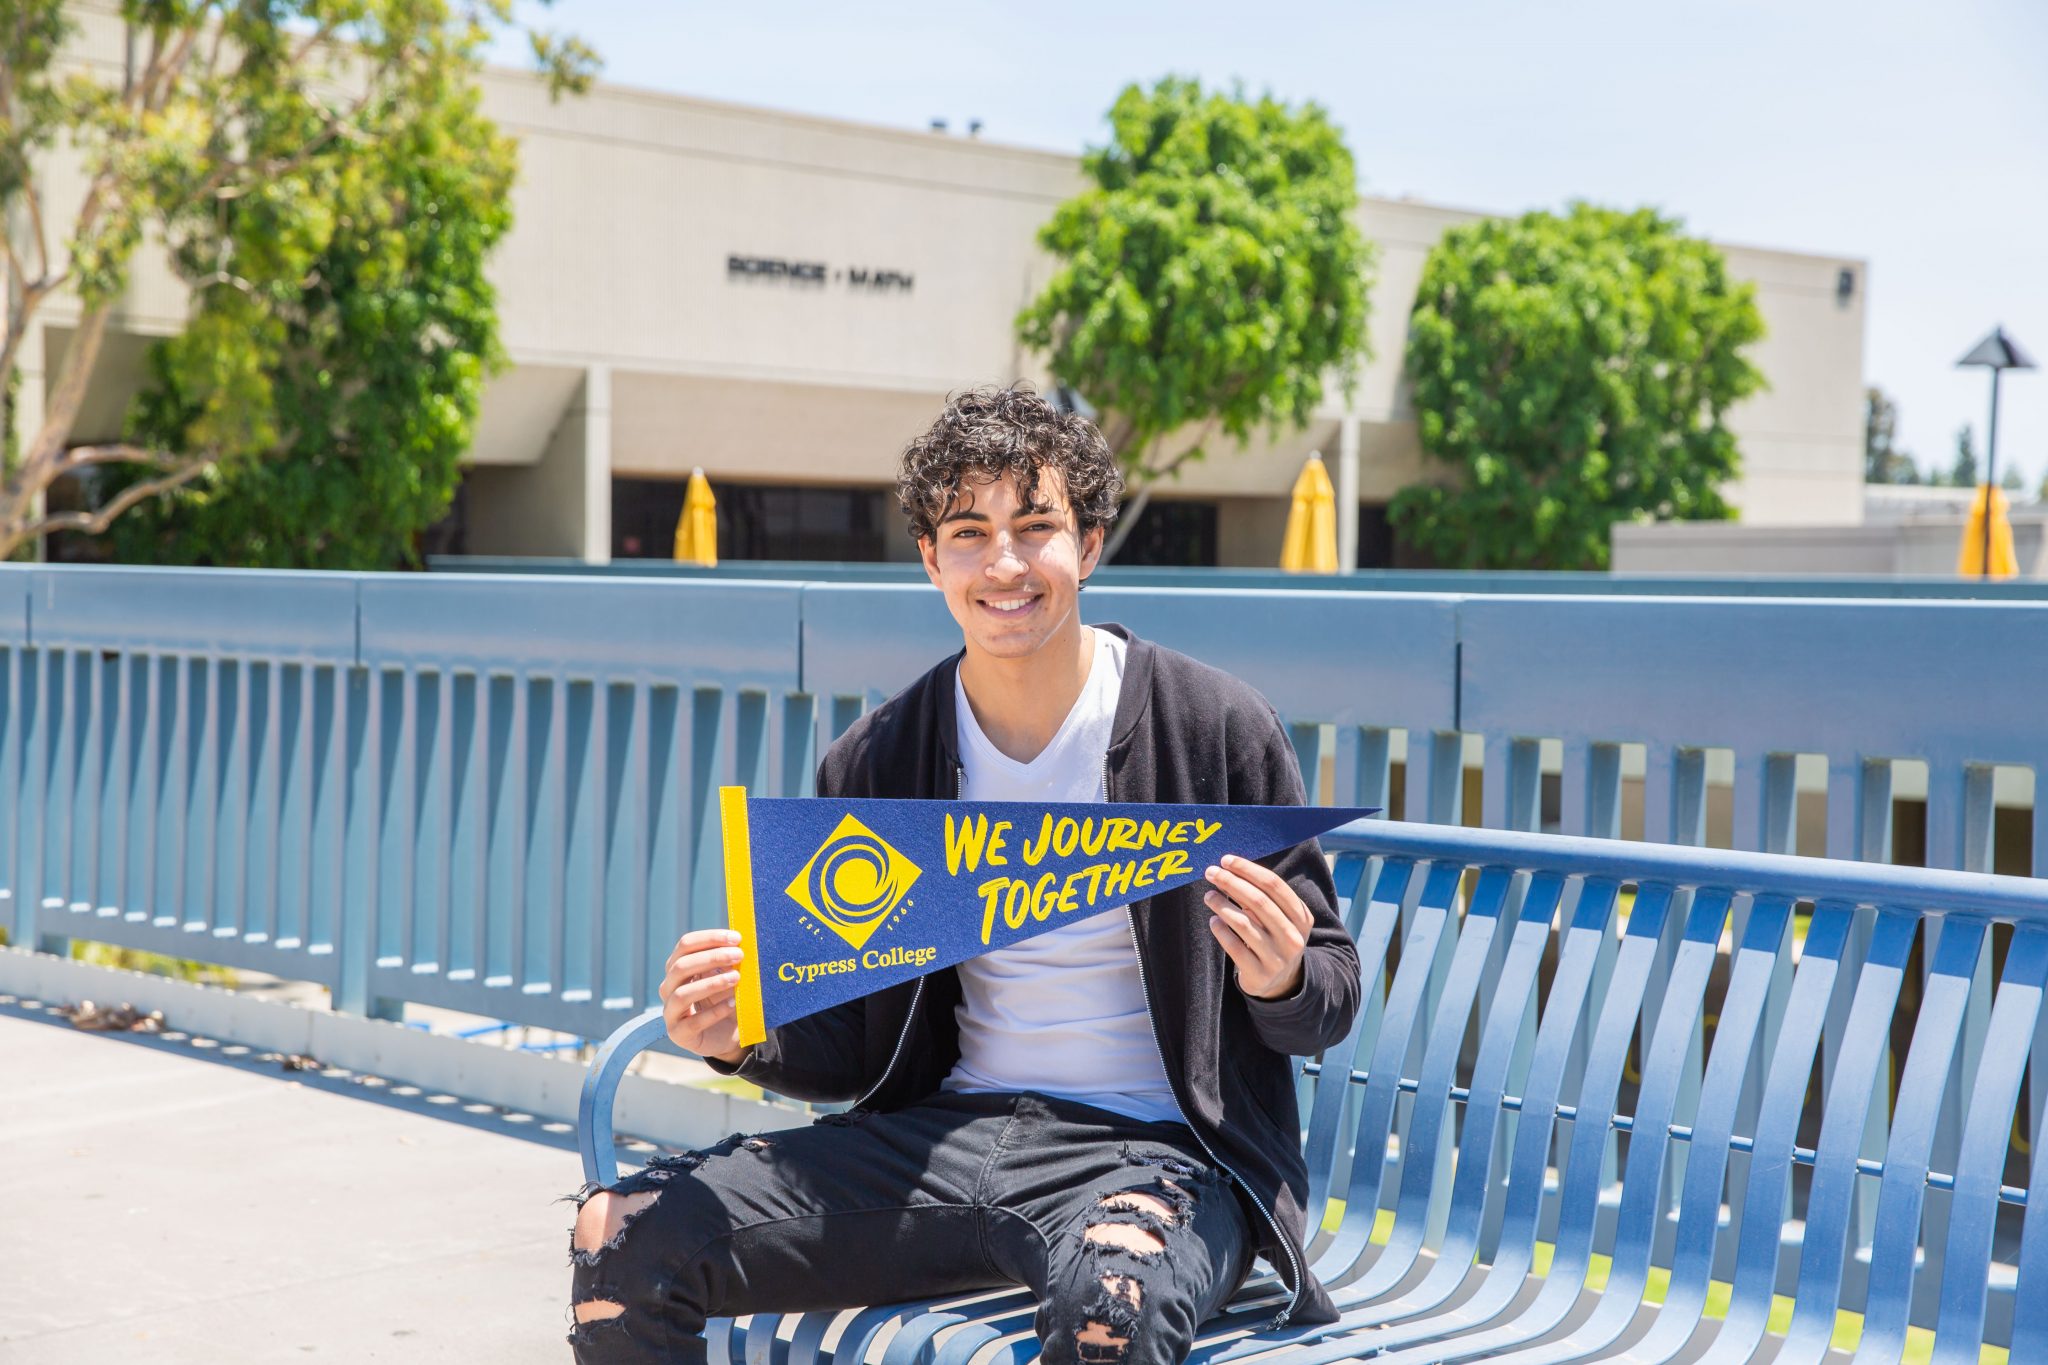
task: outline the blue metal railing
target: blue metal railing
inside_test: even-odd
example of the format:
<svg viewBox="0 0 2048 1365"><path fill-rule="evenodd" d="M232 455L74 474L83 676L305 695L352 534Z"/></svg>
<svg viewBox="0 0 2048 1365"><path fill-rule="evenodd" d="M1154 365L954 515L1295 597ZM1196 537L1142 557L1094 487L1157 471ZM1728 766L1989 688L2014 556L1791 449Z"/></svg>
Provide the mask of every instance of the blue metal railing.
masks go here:
<svg viewBox="0 0 2048 1365"><path fill-rule="evenodd" d="M1192 590L1249 589L1325 592L1414 592L1477 595L1713 596L1724 597L2048 601L2048 579L1989 580L1946 575L1807 574L1715 574L1361 569L1342 575L1294 575L1275 568L1108 565L1097 571L1090 583L1105 587L1167 587ZM712 568L660 559L620 559L602 565L567 557L477 556L432 556L427 565L435 573L679 578L696 581L794 581L812 583L924 583L923 569L913 560L880 562L727 560Z"/></svg>
<svg viewBox="0 0 2048 1365"><path fill-rule="evenodd" d="M799 588L745 583L680 593L654 582L611 584L599 595L570 580L464 580L448 592L419 577L42 569L0 572L0 882L15 943L85 937L323 983L347 1011L388 1014L410 1000L592 1037L648 996L680 928L715 919L715 787L736 780L769 791L810 770L813 726L798 680Z"/></svg>
<svg viewBox="0 0 2048 1365"><path fill-rule="evenodd" d="M807 791L817 752L857 716L957 645L957 632L928 586L607 578L294 574L7 566L0 582L0 891L16 941L85 936L321 981L351 1010L408 998L597 1037L647 995L661 953L680 928L718 916L711 790L725 780L784 795ZM1474 779L1487 826L1537 828L1544 742L1561 754L1559 825L1565 833L1620 834L1624 744L1642 744L1644 829L1654 841L1705 843L1708 750L1727 750L1738 848L1793 849L1796 754L1825 760L1828 854L1887 860L1896 761L1927 765L1929 863L1979 871L1993 865L1993 766L2048 766L2037 679L2048 674L2048 604L1611 598L1098 587L1084 595L1084 610L1238 673L1265 691L1288 721L1307 773L1329 772L1335 799L1457 824ZM2035 821L2028 857L2048 867L2048 821ZM1483 763L1467 769L1466 739L1483 742ZM1403 745L1405 801L1393 800Z"/></svg>
<svg viewBox="0 0 2048 1365"><path fill-rule="evenodd" d="M937 595L924 585L566 576L361 575L0 566L0 918L17 944L96 939L328 984L343 1010L389 1015L411 1000L597 1039L651 1002L665 952L684 927L720 922L714 788L734 780L770 794L804 794L821 745L959 643ZM1823 763L1829 856L1890 861L1896 765L1925 764L1928 863L1973 874L1994 866L1996 768L2048 768L2040 679L2048 676L2048 603L1333 592L1318 588L1196 590L1104 585L1088 588L1082 611L1242 675L1275 702L1311 778L1327 773L1334 800L1457 825L1476 780L1483 823L1500 831L1538 828L1546 746L1561 753L1559 823L1566 835L1620 834L1626 746L1642 745L1644 829L1654 843L1705 844L1712 750L1727 756L1737 850L1792 851L1800 755ZM1966 1097L1985 1070L1995 1011L1988 937L1957 994L1953 1083L1931 1119L1930 1160L1949 1172L1966 1142ZM1657 1080L1690 1104L1712 1080L1697 1049L1677 1054ZM1857 1159L1883 1161L1891 1080L1882 1070ZM1643 962L1645 1011L1669 999L1675 964L1654 956ZM1849 1216L1857 1245L1869 1246L1882 1201L1859 1186ZM1828 1006L1827 1065L1851 1036L1845 999ZM2048 869L2048 820L2034 819L2026 856ZM1875 949L1852 937L1840 970L1853 976ZM2028 1113L2048 1100L2046 1067L2032 1073ZM1765 994L1765 1037L1785 998L1775 978ZM1568 1059L1577 1076L1591 1059L1584 1034Z"/></svg>

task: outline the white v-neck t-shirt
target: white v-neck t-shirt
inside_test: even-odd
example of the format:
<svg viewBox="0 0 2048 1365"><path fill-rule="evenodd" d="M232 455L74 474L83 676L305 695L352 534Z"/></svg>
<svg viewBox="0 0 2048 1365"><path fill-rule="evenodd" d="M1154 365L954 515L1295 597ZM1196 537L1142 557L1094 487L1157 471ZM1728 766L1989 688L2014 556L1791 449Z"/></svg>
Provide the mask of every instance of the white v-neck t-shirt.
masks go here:
<svg viewBox="0 0 2048 1365"><path fill-rule="evenodd" d="M1152 1032L1127 911L1119 906L957 965L964 996L956 1011L962 1055L942 1088L965 1092L1034 1092L1069 1099L1145 1121L1183 1121ZM1096 649L1083 690L1057 733L1037 758L1022 764L1005 755L983 734L956 674L957 739L963 770L963 800L1079 803L1106 801L1106 757L1121 689L1127 645L1113 634L1091 629Z"/></svg>

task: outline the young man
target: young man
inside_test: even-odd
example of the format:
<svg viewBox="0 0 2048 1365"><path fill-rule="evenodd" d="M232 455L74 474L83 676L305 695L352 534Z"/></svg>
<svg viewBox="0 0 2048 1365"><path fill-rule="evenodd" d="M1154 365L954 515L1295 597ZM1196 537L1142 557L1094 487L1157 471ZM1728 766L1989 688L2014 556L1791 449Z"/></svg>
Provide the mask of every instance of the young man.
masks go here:
<svg viewBox="0 0 2048 1365"><path fill-rule="evenodd" d="M660 990L671 1039L728 1071L795 1099L856 1102L813 1125L663 1160L582 1201L574 1232L573 1344L581 1361L702 1361L707 1316L844 1307L1023 1284L1040 1300L1036 1323L1046 1362L1177 1362L1262 1253L1280 1270L1279 1321L1328 1321L1334 1313L1303 1258L1306 1183L1289 1055L1314 1053L1344 1035L1359 1003L1357 954L1336 915L1326 863L1313 841L1258 863L1224 856L1201 883L1133 903L778 1028L757 1048L738 1046L733 1010L737 937L719 929L683 935ZM1246 684L1113 626L1083 626L1077 604L1122 492L1115 461L1094 426L1019 388L962 393L904 454L898 490L929 575L962 630L964 649L859 721L827 752L817 779L820 796L938 799L1299 804L1305 800L1293 751L1272 708Z"/></svg>

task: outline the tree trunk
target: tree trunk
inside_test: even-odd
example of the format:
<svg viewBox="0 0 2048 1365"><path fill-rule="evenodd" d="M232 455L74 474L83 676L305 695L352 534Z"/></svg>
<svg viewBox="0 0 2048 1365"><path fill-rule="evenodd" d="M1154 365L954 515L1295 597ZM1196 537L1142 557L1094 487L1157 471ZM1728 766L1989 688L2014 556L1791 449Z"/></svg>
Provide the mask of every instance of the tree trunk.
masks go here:
<svg viewBox="0 0 2048 1365"><path fill-rule="evenodd" d="M19 467L0 487L0 561L11 557L37 520L41 497L60 472L65 449L100 351L112 308L104 304L88 309L79 320L65 355L64 368L50 394L39 431L25 450Z"/></svg>

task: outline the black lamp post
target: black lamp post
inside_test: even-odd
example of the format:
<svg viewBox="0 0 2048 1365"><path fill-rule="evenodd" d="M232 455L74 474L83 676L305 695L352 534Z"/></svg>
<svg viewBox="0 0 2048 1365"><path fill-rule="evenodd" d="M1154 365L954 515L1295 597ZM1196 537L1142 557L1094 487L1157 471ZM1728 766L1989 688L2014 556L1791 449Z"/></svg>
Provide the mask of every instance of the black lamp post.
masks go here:
<svg viewBox="0 0 2048 1365"><path fill-rule="evenodd" d="M1999 326L1958 362L1958 368L1977 366L1989 368L1992 374L1991 404L1987 442L1986 483L1991 490L1996 488L1996 444L2000 375L2006 369L2031 370L2036 368L2035 362ZM1990 577L1991 551L1992 493L1986 494L1983 523L1983 552L1979 576Z"/></svg>

